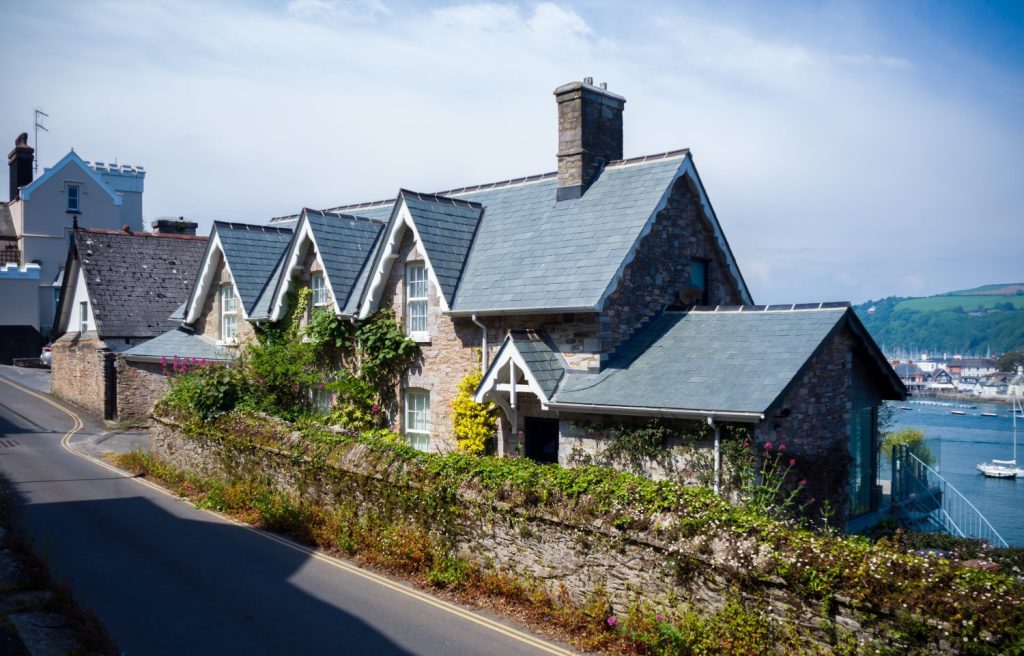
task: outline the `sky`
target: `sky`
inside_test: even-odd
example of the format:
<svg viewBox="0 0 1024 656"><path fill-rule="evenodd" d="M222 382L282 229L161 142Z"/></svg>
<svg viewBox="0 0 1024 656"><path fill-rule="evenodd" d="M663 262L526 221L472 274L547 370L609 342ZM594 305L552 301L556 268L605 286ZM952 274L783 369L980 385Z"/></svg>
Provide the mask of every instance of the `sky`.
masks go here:
<svg viewBox="0 0 1024 656"><path fill-rule="evenodd" d="M48 113L38 144L41 166L51 165L72 148L85 159L145 166L144 219L180 215L199 221L205 232L213 219L258 222L300 210L393 197L399 187L428 192L555 170L557 141L555 87L590 75L627 99L624 121L626 157L688 147L756 303L862 301L893 295L925 295L991 283L1024 281L1024 4L951 1L685 2L405 2L398 0L287 0L252 2L165 0L0 2L6 56L0 60L0 147L32 129L34 108Z"/></svg>

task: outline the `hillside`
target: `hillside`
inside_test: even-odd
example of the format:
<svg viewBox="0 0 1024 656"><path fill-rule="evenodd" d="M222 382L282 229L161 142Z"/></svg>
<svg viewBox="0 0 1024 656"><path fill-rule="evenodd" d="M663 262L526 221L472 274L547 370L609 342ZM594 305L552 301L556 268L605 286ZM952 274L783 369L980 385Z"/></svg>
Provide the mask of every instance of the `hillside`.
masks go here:
<svg viewBox="0 0 1024 656"><path fill-rule="evenodd" d="M900 350L918 352L974 354L997 353L1024 349L1024 282L990 285L926 297L890 297L857 305L854 309L878 344L890 352Z"/></svg>

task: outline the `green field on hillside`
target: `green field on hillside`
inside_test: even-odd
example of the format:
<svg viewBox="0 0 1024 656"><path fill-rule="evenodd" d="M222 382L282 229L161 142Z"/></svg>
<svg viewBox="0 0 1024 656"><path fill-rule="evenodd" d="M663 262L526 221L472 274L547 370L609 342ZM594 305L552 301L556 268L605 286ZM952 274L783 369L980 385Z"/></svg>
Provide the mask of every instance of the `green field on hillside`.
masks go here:
<svg viewBox="0 0 1024 656"><path fill-rule="evenodd" d="M980 295L957 295L955 296L937 296L907 299L898 303L895 307L895 311L914 310L925 312L931 312L962 307L966 312L979 308L990 308L1008 303L1013 304L1016 309L1024 309L1024 296Z"/></svg>
<svg viewBox="0 0 1024 656"><path fill-rule="evenodd" d="M985 285L969 289L953 291L947 293L948 295L965 296L970 296L980 294L990 295L994 294L999 295L1015 295L1017 288L1024 288L1024 283L1002 283L1000 284L993 284Z"/></svg>

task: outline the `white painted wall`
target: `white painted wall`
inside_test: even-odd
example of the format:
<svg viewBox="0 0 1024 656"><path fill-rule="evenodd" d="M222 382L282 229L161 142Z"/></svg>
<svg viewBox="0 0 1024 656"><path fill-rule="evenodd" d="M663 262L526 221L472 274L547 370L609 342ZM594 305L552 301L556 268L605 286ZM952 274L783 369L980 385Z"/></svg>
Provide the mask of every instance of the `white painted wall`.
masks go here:
<svg viewBox="0 0 1024 656"><path fill-rule="evenodd" d="M81 319L81 304L86 302L87 310L87 316L88 330L96 331L96 324L91 301L88 295L86 282L83 270L79 268L78 273L73 290L73 300L68 317L68 324L66 332L82 332Z"/></svg>
<svg viewBox="0 0 1024 656"><path fill-rule="evenodd" d="M38 295L40 269L37 265L29 264L19 268L16 264L10 263L0 268L0 325L18 326L25 325L39 329L39 318Z"/></svg>

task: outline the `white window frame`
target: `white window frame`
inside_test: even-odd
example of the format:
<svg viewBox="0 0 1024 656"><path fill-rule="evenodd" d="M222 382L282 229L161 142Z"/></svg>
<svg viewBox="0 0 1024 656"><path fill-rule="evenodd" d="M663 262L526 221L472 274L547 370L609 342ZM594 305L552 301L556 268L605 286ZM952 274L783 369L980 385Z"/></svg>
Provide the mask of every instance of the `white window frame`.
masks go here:
<svg viewBox="0 0 1024 656"><path fill-rule="evenodd" d="M88 315L89 317L89 309L87 301L80 301L80 314L79 318L80 322L80 333L84 334L89 328Z"/></svg>
<svg viewBox="0 0 1024 656"><path fill-rule="evenodd" d="M310 284L311 292L311 305L314 307L323 307L329 304L326 280L323 272L314 272L311 276Z"/></svg>
<svg viewBox="0 0 1024 656"><path fill-rule="evenodd" d="M66 188L67 212L71 212L80 213L80 205L81 189L79 185L75 184L68 184ZM75 193L72 195L72 190Z"/></svg>
<svg viewBox="0 0 1024 656"><path fill-rule="evenodd" d="M404 396L405 416L404 426L406 439L411 446L422 451L430 451L431 438L430 395L429 390L421 389L407 389Z"/></svg>
<svg viewBox="0 0 1024 656"><path fill-rule="evenodd" d="M228 283L221 286L219 291L220 295L220 327L221 341L225 343L234 343L237 335L237 324L238 320L237 305L237 298L233 283Z"/></svg>
<svg viewBox="0 0 1024 656"><path fill-rule="evenodd" d="M429 341L428 314L429 305L428 301L429 295L428 278L425 263L419 262L406 264L405 281L406 301L405 305L407 331L412 339L422 342Z"/></svg>

